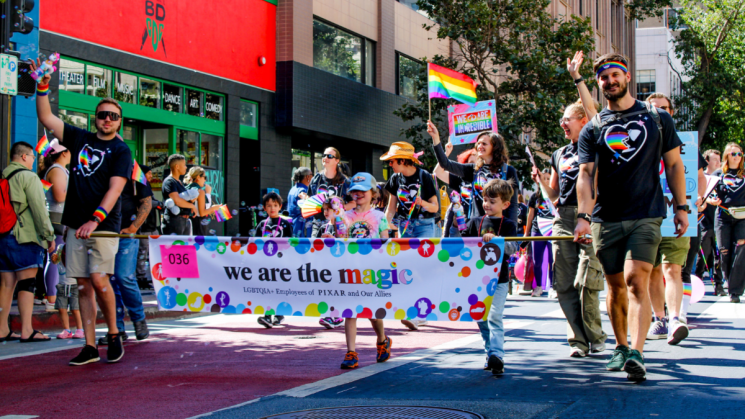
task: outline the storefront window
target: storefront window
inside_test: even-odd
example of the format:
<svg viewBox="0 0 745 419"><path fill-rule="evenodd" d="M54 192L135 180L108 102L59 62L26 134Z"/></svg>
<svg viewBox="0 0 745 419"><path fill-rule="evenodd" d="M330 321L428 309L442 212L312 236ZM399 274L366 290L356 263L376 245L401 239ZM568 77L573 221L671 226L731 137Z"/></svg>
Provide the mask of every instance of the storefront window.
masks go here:
<svg viewBox="0 0 745 419"><path fill-rule="evenodd" d="M305 167L309 168L313 170L311 163L311 152L304 150L292 149L292 161L291 165L293 169L293 171L300 167Z"/></svg>
<svg viewBox="0 0 745 419"><path fill-rule="evenodd" d="M140 83L139 104L145 106L155 108L160 108L160 100L161 82L143 78L140 78Z"/></svg>
<svg viewBox="0 0 745 419"><path fill-rule="evenodd" d="M256 116L257 112L257 105L251 102L241 101L240 104L240 124L244 126L255 128L257 127L257 120Z"/></svg>
<svg viewBox="0 0 745 419"><path fill-rule="evenodd" d="M59 90L63 90L83 94L84 87L85 83L84 78L85 64L61 58L59 66Z"/></svg>
<svg viewBox="0 0 745 419"><path fill-rule="evenodd" d="M313 24L313 67L330 72L339 76L360 82L362 82L362 38L320 21L314 19Z"/></svg>
<svg viewBox="0 0 745 419"><path fill-rule="evenodd" d="M134 104L137 91L137 77L133 75L116 72L115 89L115 99L121 102Z"/></svg>
<svg viewBox="0 0 745 419"><path fill-rule="evenodd" d="M181 87L167 84L163 84L163 108L166 110L179 113L181 112L182 91Z"/></svg>
<svg viewBox="0 0 745 419"><path fill-rule="evenodd" d="M59 109L59 117L63 122L85 130L89 129L88 128L88 115L85 113L70 111L71 110Z"/></svg>
<svg viewBox="0 0 745 419"><path fill-rule="evenodd" d="M178 130L178 152L186 157L186 161L187 165L195 165L197 161L197 145L199 142L199 134L200 133L182 130Z"/></svg>
<svg viewBox="0 0 745 419"><path fill-rule="evenodd" d="M398 54L397 66L398 68L398 94L414 100L418 99L417 98L416 82L424 68L423 64L419 62L402 55Z"/></svg>
<svg viewBox="0 0 745 419"><path fill-rule="evenodd" d="M218 95L206 93L205 96L205 114L206 118L215 120L219 121L222 120L223 102L223 97Z"/></svg>
<svg viewBox="0 0 745 419"><path fill-rule="evenodd" d="M87 68L87 79L86 94L98 97L110 97L111 95L110 91L112 78L112 71L107 69L88 65Z"/></svg>
<svg viewBox="0 0 745 419"><path fill-rule="evenodd" d="M222 146L222 137L206 134L202 134L201 139L201 152L200 161L202 166L213 168L218 170L222 170L222 158L221 154Z"/></svg>
<svg viewBox="0 0 745 419"><path fill-rule="evenodd" d="M143 129L143 137L145 153L144 163L151 168L153 175L150 185L154 191L160 191L162 183L164 179L164 171L167 167L167 159L169 155L169 130L166 128L156 128L152 129ZM160 192L156 192L157 196Z"/></svg>
<svg viewBox="0 0 745 419"><path fill-rule="evenodd" d="M186 89L187 97L187 114L194 116L203 116L202 105L202 98L203 94L201 91L197 91L189 89Z"/></svg>

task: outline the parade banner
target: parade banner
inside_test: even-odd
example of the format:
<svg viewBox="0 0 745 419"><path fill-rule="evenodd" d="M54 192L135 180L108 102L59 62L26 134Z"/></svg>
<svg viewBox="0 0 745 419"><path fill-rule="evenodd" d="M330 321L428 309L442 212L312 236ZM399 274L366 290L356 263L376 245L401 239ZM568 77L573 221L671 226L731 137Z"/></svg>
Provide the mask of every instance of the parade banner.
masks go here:
<svg viewBox="0 0 745 419"><path fill-rule="evenodd" d="M497 132L497 124L496 107L494 101L482 101L476 103L472 106L465 104L452 105L448 107L448 114L450 141L453 145L458 145L476 142L478 134L485 131L492 131Z"/></svg>
<svg viewBox="0 0 745 419"><path fill-rule="evenodd" d="M681 157L685 166L686 182L686 199L690 209L688 216L689 226L687 231L684 236L689 237L693 237L697 236L698 212L695 202L698 196L698 132L678 132L679 137L683 143L681 147ZM661 229L662 237L673 237L677 236L673 218L675 211L675 205L673 202L673 197L668 185L664 168L664 161L660 162L660 177L662 188L664 193L667 215L662 224Z"/></svg>
<svg viewBox="0 0 745 419"><path fill-rule="evenodd" d="M398 319L424 319L432 321L479 321L486 318L497 284L503 256L504 239L498 237L486 244L481 238L415 239L317 239L180 236L151 236L149 243L150 260L158 304L161 310L178 311L323 317Z"/></svg>

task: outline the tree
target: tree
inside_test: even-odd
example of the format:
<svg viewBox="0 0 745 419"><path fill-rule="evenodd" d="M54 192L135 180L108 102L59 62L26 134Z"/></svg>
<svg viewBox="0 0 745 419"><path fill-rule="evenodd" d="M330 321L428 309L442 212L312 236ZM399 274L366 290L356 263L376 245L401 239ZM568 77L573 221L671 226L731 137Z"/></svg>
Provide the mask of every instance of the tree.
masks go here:
<svg viewBox="0 0 745 419"><path fill-rule="evenodd" d="M742 48L745 37L745 0L681 0L682 13L672 20L673 27L680 30L680 35L674 40L676 57L681 60L683 69L672 68L677 71L682 81L682 93L674 98L678 108L686 111L676 115L681 123L693 121L698 132L699 140L703 147L723 148L724 143L731 141L732 135L742 134L745 114L745 99L742 95L745 84L745 53Z"/></svg>
<svg viewBox="0 0 745 419"><path fill-rule="evenodd" d="M578 99L577 90L565 68L566 58L581 50L589 57L594 50L594 31L590 17L566 16L553 17L546 11L551 0L419 0L416 5L434 21L432 25L424 25L425 29L435 31L438 39L451 40L454 52L451 57L431 56L429 61L469 75L478 82L477 94L479 100L494 99L497 105L498 131L506 140L511 153L512 162L523 180L529 179L530 166L520 140L522 134L528 134L531 146L549 153L566 141L557 121L566 105ZM406 103L394 113L403 119L414 123L402 133L417 147L425 150L424 163L431 166L435 163L425 125L428 115L426 74L422 71L417 84L418 92L417 101ZM626 2L627 15L632 19L661 15L663 7L669 4L670 0L637 0ZM453 101L435 100L432 104L432 120L439 126L442 139L447 138L446 107ZM595 84L590 60L586 60L581 71L591 89Z"/></svg>

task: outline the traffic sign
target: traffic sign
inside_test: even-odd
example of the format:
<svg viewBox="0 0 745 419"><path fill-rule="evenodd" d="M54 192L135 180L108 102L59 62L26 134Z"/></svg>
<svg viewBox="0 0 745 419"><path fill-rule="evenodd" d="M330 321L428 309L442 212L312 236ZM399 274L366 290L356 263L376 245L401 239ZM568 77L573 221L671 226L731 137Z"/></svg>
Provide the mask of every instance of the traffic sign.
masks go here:
<svg viewBox="0 0 745 419"><path fill-rule="evenodd" d="M0 93L13 96L17 95L18 73L18 59L16 56L5 54L0 54Z"/></svg>

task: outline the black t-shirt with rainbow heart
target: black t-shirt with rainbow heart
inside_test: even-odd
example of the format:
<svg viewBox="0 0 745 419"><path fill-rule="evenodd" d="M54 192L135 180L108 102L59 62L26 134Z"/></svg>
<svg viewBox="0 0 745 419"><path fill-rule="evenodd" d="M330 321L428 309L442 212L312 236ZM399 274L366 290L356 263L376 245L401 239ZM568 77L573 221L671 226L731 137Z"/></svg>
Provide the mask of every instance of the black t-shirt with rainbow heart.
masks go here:
<svg viewBox="0 0 745 419"><path fill-rule="evenodd" d="M595 136L592 122L587 123L580 134L578 143L579 164L592 163L598 158L598 180L597 199L592 218L593 222L612 222L650 218L666 217L666 210L663 192L660 183L660 157L669 151L683 145L676 132L673 118L665 110L658 109L663 133L659 130L652 115L646 112L646 107L643 102L637 101L632 107L619 113L605 108L599 114L602 122L612 117L638 112L642 113L609 123L602 127L599 138Z"/></svg>
<svg viewBox="0 0 745 419"><path fill-rule="evenodd" d="M413 203L416 199L419 193L423 201L428 201L438 193L432 176L426 171L416 166L415 174L407 177L400 173L394 173L389 179L384 187L390 193L398 198L398 203L395 218L402 219L407 219ZM412 215L412 219L423 218L434 218L436 214L424 210L420 207L414 209Z"/></svg>
<svg viewBox="0 0 745 419"><path fill-rule="evenodd" d="M67 192L65 209L63 213L62 224L76 230L93 218L93 214L100 205L104 197L109 190L111 177L121 177L129 181L133 168L133 158L129 148L121 139L103 140L99 139L96 134L65 123L62 144L71 151L70 174ZM99 224L95 231L102 231L119 233L121 229L121 197L119 197L105 220Z"/></svg>
<svg viewBox="0 0 745 419"><path fill-rule="evenodd" d="M738 169L730 169L727 173L723 173L720 181L715 188L717 195L722 202L720 206L726 208L737 207L741 207L745 206L745 178L738 176ZM720 209L718 217L729 216L726 212Z"/></svg>
<svg viewBox="0 0 745 419"><path fill-rule="evenodd" d="M577 143L571 143L553 152L550 163L554 170L558 174L559 188L559 202L558 206L578 206L576 190L576 182L579 171L579 164L578 147Z"/></svg>
<svg viewBox="0 0 745 419"><path fill-rule="evenodd" d="M255 230L254 237L279 238L289 238L293 237L292 223L283 217L273 218L268 217L260 222L259 223Z"/></svg>

